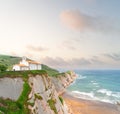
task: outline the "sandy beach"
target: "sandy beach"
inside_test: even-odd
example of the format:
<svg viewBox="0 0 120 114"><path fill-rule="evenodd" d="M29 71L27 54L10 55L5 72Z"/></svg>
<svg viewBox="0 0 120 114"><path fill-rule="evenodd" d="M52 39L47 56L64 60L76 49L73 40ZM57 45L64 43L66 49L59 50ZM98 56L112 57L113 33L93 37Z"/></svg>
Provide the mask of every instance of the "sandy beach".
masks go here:
<svg viewBox="0 0 120 114"><path fill-rule="evenodd" d="M86 100L78 98L73 97L73 96L66 92L66 94L65 92L62 96L64 99L67 105L70 110L70 114L120 114L120 106L108 103L97 101L90 100Z"/></svg>

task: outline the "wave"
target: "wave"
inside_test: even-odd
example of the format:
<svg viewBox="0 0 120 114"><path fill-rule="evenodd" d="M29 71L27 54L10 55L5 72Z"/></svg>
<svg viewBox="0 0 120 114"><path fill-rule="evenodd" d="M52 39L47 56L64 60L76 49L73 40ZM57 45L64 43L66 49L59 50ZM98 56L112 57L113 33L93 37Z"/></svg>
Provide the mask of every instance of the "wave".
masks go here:
<svg viewBox="0 0 120 114"><path fill-rule="evenodd" d="M98 85L100 83L96 83L98 82L91 80L93 81L89 81L94 85Z"/></svg>
<svg viewBox="0 0 120 114"><path fill-rule="evenodd" d="M114 104L115 102L115 101L105 97L98 97L94 95L96 94L92 91L89 93L76 91L72 91L72 95L77 98L79 98L89 100L95 100L105 102Z"/></svg>
<svg viewBox="0 0 120 114"><path fill-rule="evenodd" d="M72 95L75 97L85 99L92 100L94 97L94 93L92 92L88 93L76 91L72 91Z"/></svg>
<svg viewBox="0 0 120 114"><path fill-rule="evenodd" d="M79 75L77 79L84 79L88 77L85 76Z"/></svg>
<svg viewBox="0 0 120 114"><path fill-rule="evenodd" d="M106 89L101 89L96 92L100 93L108 95L106 96L111 96L112 95L112 91L110 91Z"/></svg>
<svg viewBox="0 0 120 114"><path fill-rule="evenodd" d="M106 89L101 89L96 92L100 93L105 94L108 96L117 97L115 98L120 98L120 92L113 92Z"/></svg>

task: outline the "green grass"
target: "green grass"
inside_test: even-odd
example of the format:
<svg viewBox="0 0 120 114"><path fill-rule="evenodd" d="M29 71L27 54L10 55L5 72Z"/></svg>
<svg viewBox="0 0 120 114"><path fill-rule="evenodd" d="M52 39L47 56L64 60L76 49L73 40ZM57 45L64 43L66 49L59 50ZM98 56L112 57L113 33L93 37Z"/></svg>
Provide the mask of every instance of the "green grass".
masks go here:
<svg viewBox="0 0 120 114"><path fill-rule="evenodd" d="M54 76L59 73L59 71L55 69L51 68L46 65L43 65L42 63L42 70L45 70L48 74L50 76Z"/></svg>
<svg viewBox="0 0 120 114"><path fill-rule="evenodd" d="M24 82L23 89L23 90L18 100L16 101L14 101L10 99L6 99L0 98L0 103L1 107L0 105L0 111L4 112L6 114L29 114L30 113L28 107L28 103L27 103L29 92L30 94L31 89L28 83L29 82Z"/></svg>
<svg viewBox="0 0 120 114"><path fill-rule="evenodd" d="M55 114L58 114L57 110L55 106L56 101L52 99L50 99L47 101L51 109L52 110L53 110Z"/></svg>
<svg viewBox="0 0 120 114"><path fill-rule="evenodd" d="M21 112L21 108L22 106L18 103L17 102L10 99L6 99L0 98L0 102L1 106L0 107L0 111L6 114L23 114Z"/></svg>
<svg viewBox="0 0 120 114"><path fill-rule="evenodd" d="M4 55L0 55L0 64L4 65L8 67L8 70L12 70L12 68L14 64L18 64L21 60L23 58L14 56ZM48 75L53 76L54 76L54 75L59 73L60 72L55 69L51 68L46 65L42 64L42 70L46 70L48 74ZM27 60L31 60L32 59L27 58Z"/></svg>
<svg viewBox="0 0 120 114"><path fill-rule="evenodd" d="M36 94L34 95L36 100L37 97L37 99L42 100L43 100L42 96L38 95L40 94Z"/></svg>
<svg viewBox="0 0 120 114"><path fill-rule="evenodd" d="M14 77L19 77L28 78L29 75L37 75L37 74L41 75L45 75L46 77L47 73L45 70L28 70L26 71L9 71L1 72L0 74L0 78L7 77L16 78Z"/></svg>
<svg viewBox="0 0 120 114"><path fill-rule="evenodd" d="M17 101L19 103L17 104L21 104L19 105L23 107L20 108L24 109L22 111L22 113L28 114L26 113L29 113L29 111L27 107L28 107L27 100L28 100L28 96L31 90L31 89L27 81L25 81L23 86L23 90L22 93Z"/></svg>
<svg viewBox="0 0 120 114"><path fill-rule="evenodd" d="M23 58L20 57L7 55L0 55L0 64L2 64L8 67L9 71L10 69L11 71L14 64L18 64L21 60ZM32 60L28 58L27 58L27 60Z"/></svg>
<svg viewBox="0 0 120 114"><path fill-rule="evenodd" d="M2 64L8 67L9 70L11 70L13 65L18 63L21 59L21 57L10 56L6 55L0 55L0 64Z"/></svg>
<svg viewBox="0 0 120 114"><path fill-rule="evenodd" d="M64 101L62 97L60 96L59 95L59 99L63 106L64 102Z"/></svg>
<svg viewBox="0 0 120 114"><path fill-rule="evenodd" d="M18 77L22 77L24 81L23 90L20 96L17 101L14 101L10 99L6 99L0 98L0 111L4 112L6 114L29 114L28 105L30 103L26 102L28 101L28 96L31 90L31 89L28 83L28 79L29 75L33 75L31 76L37 75L37 74L46 76L47 74L47 72L43 70L32 70L30 71L8 71L0 73L0 78L5 77L9 77L13 78ZM42 99L40 96L37 96L37 98Z"/></svg>

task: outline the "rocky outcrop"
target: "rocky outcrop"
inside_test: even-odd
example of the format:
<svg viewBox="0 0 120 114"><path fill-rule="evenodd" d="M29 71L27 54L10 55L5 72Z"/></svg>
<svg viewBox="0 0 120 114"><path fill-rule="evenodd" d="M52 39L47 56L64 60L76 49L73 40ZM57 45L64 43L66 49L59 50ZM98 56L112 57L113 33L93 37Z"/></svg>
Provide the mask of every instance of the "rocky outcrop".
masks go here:
<svg viewBox="0 0 120 114"><path fill-rule="evenodd" d="M60 96L59 98L59 94L63 92L68 85L73 82L74 78L76 77L75 73L71 72L68 73L60 74L55 77L50 77L46 75L37 74L35 75L29 75L28 78L16 77L15 78L5 77L0 79L0 97L3 99L8 99L15 100L11 102L15 103L17 102L17 107L22 109L21 103L24 103L23 107L28 108L29 112L25 112L31 114L68 114L68 110L66 104L62 102L62 100ZM2 103L0 99L0 105L4 107L3 108L7 107L7 104L5 107L4 104L6 103L2 104L3 100L2 99ZM1 110L2 108L0 110L3 114L5 114L4 110ZM14 112L12 113L14 114ZM22 94L24 95L21 95Z"/></svg>
<svg viewBox="0 0 120 114"><path fill-rule="evenodd" d="M70 72L62 73L59 74L55 77L51 77L51 79L55 86L56 90L57 91L59 95L63 93L65 91L66 87L67 87L76 79L77 75L76 76L75 72L69 71Z"/></svg>

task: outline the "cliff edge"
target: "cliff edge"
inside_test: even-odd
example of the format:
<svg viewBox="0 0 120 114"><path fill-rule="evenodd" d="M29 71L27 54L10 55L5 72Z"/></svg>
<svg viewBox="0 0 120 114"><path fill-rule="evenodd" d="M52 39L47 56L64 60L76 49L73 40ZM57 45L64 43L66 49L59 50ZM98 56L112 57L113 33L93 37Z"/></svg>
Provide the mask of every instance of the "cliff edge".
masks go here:
<svg viewBox="0 0 120 114"><path fill-rule="evenodd" d="M12 72L8 72L0 74L0 114L68 114L68 109L66 105L63 101L62 97L59 96L65 89L69 84L73 82L76 77L75 73L73 72L69 72L58 74L54 76L50 77L50 75L49 77L46 71L41 70L39 71L26 71Z"/></svg>

